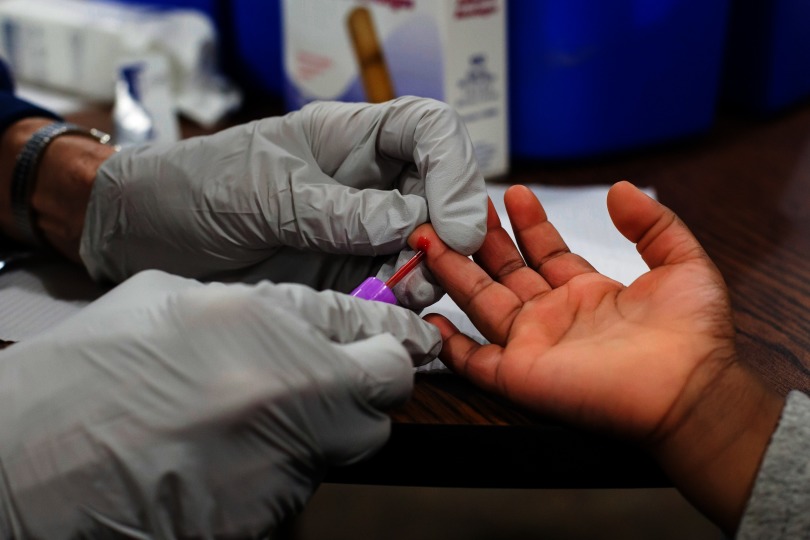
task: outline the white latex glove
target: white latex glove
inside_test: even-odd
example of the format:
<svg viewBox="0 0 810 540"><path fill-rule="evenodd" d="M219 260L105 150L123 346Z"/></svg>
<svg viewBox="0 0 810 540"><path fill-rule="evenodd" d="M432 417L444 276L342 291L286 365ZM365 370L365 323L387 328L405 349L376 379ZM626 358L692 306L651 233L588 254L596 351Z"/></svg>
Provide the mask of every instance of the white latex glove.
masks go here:
<svg viewBox="0 0 810 540"><path fill-rule="evenodd" d="M378 271L383 262L406 247L406 239L416 226L430 219L441 239L463 254L471 254L482 244L486 228L487 200L485 185L475 160L471 141L459 116L446 104L426 98L405 97L381 104L318 102L283 117L265 119L169 146L154 146L125 150L108 159L99 170L90 198L80 249L82 259L93 278L120 281L141 270L154 267L179 275L207 279L293 281L347 292ZM419 278L408 280L407 291L397 290L405 304L415 308L435 301L442 293Z"/></svg>
<svg viewBox="0 0 810 540"><path fill-rule="evenodd" d="M353 463L376 451L388 437L390 419L381 411L405 400L412 389L413 365L431 359L441 345L437 330L404 308L357 299L330 291L320 293L299 285L209 285L155 271L139 274L46 335L12 346L0 354L0 537L61 539L121 536L143 538L255 538L301 508L328 467Z"/></svg>

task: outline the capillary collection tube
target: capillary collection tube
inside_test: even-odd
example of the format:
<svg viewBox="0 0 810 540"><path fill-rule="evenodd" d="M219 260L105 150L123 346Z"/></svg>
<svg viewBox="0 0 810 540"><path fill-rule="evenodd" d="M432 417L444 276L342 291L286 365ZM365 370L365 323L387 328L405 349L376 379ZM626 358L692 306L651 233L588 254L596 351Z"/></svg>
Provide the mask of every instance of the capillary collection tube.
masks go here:
<svg viewBox="0 0 810 540"><path fill-rule="evenodd" d="M369 277L351 292L351 296L397 305L397 300L392 289L422 261L430 244L426 238L420 238L417 244L417 250L416 254L404 264L385 282L383 282L375 277Z"/></svg>
<svg viewBox="0 0 810 540"><path fill-rule="evenodd" d="M420 249L416 253L416 254L398 269L384 284L391 290L424 259L426 252Z"/></svg>

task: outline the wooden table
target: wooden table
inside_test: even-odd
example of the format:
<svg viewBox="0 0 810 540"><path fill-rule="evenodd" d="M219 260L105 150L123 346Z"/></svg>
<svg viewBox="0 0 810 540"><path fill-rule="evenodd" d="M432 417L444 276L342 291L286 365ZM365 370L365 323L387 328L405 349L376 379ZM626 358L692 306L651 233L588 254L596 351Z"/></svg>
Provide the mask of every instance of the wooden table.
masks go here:
<svg viewBox="0 0 810 540"><path fill-rule="evenodd" d="M781 392L796 388L810 391L810 108L810 103L774 119L759 120L723 117L709 134L666 146L590 162L564 163L515 163L506 182L564 185L609 184L621 179L656 188L659 199L682 217L720 268L729 286L738 329L739 355ZM488 487L635 487L668 485L668 480L648 457L626 443L561 425L531 414L475 388L454 375L418 374L413 399L394 413L391 439L381 452L364 463L331 472L326 481L399 485ZM110 129L96 111L70 116L73 121ZM200 133L186 129L186 136Z"/></svg>
<svg viewBox="0 0 810 540"><path fill-rule="evenodd" d="M663 147L585 163L516 163L506 181L513 183L540 183L557 185L610 184L621 179L656 188L659 200L681 216L719 267L728 284L738 330L738 349L742 358L782 393L795 389L810 390L810 132L810 103L776 118L761 120L723 117L709 134ZM635 487L668 485L668 480L648 457L624 443L557 424L526 413L469 385L453 375L419 375L413 400L395 413L391 439L383 451L368 462L331 473L329 481L404 485L491 487Z"/></svg>

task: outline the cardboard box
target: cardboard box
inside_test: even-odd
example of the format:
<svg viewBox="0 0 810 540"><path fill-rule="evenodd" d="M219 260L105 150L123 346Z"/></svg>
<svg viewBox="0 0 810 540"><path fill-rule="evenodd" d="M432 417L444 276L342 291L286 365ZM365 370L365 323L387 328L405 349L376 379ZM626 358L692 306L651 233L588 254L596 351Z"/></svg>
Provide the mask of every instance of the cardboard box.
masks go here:
<svg viewBox="0 0 810 540"><path fill-rule="evenodd" d="M314 100L362 101L381 102L401 95L414 95L433 98L448 103L461 115L471 136L482 172L489 178L504 175L508 171L506 38L505 31L505 0L285 0L283 5L285 100L289 109L297 109Z"/></svg>

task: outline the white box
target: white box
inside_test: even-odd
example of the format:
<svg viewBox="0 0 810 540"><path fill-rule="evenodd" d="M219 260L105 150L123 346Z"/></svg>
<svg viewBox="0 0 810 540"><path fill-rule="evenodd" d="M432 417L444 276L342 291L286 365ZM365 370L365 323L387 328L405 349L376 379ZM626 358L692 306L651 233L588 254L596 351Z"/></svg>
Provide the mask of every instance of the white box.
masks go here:
<svg viewBox="0 0 810 540"><path fill-rule="evenodd" d="M313 100L364 101L377 102L404 95L413 95L438 99L451 105L462 117L472 139L481 170L488 179L503 175L508 171L506 25L506 0L285 0L283 4L285 96L289 109L296 109Z"/></svg>

